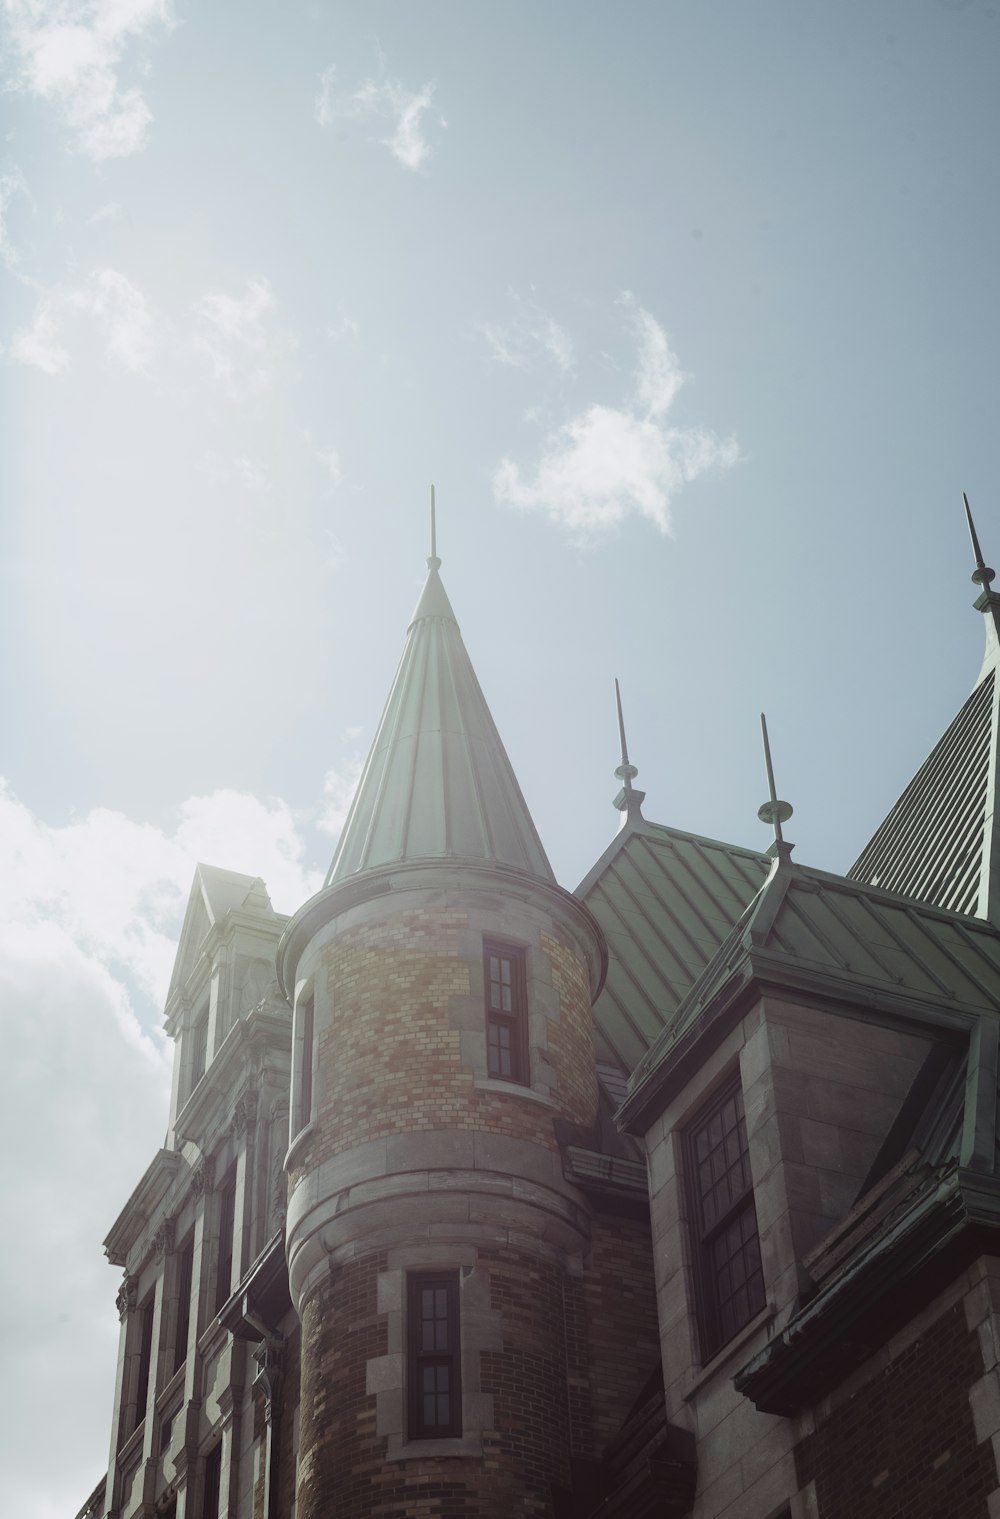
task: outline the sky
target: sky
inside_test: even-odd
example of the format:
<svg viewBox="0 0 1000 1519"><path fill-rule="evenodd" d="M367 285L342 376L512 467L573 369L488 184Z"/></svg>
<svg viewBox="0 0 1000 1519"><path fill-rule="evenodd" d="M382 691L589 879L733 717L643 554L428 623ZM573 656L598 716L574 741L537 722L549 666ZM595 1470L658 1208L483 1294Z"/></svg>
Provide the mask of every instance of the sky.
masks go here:
<svg viewBox="0 0 1000 1519"><path fill-rule="evenodd" d="M0 1013L3 1035L1 1188L8 1228L0 1304L6 1376L0 1439L0 1512L41 1519L76 1513L107 1464L120 1278L100 1244L165 1132L169 1060L161 1007L196 860L264 876L277 909L292 912L319 886L389 686L425 570L429 484L436 483L441 571L479 676L559 881L574 888L615 834L615 678L649 819L764 849L759 711L767 710L778 790L796 809L785 831L807 864L844 871L976 680L983 642L960 499L968 491L987 560L998 560L998 10L993 0L659 0L655 3L256 0L0 0Z"/></svg>

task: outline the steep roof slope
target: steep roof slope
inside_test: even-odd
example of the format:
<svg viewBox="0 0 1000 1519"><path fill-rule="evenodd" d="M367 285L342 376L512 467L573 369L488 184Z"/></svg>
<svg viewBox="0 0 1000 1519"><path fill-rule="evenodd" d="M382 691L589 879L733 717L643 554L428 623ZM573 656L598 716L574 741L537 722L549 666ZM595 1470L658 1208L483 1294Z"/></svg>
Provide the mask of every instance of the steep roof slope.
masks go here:
<svg viewBox="0 0 1000 1519"><path fill-rule="evenodd" d="M460 630L438 572L440 560L430 557L425 586L408 631L403 654L326 882L328 886L360 872L416 860L475 861L514 867L553 882L554 876L462 640Z"/></svg>

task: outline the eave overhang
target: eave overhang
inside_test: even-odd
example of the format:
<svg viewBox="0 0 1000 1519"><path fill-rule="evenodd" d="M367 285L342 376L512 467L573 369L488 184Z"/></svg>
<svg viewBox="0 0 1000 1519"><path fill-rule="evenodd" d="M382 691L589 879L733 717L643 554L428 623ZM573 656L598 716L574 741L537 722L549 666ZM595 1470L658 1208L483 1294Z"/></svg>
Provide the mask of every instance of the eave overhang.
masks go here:
<svg viewBox="0 0 1000 1519"><path fill-rule="evenodd" d="M968 1033L983 1015L983 1007L966 1005L956 999L944 1007L940 997L925 996L909 987L896 990L888 984L873 985L869 980L846 971L834 971L791 963L780 952L745 946L739 955L731 959L724 979L693 1021L670 1041L629 1093L615 1116L620 1129L638 1135L645 1134L667 1104L673 1099L755 1003L768 995L794 996L847 1017L871 1017L920 1032L935 1030Z"/></svg>
<svg viewBox="0 0 1000 1519"><path fill-rule="evenodd" d="M125 1267L128 1253L146 1225L155 1214L176 1176L187 1164L179 1152L162 1148L156 1153L106 1237L103 1246L107 1258L112 1265Z"/></svg>
<svg viewBox="0 0 1000 1519"><path fill-rule="evenodd" d="M788 1417L815 1403L879 1348L978 1255L1000 1249L1000 1182L996 1177L952 1164L935 1169L914 1192L893 1223L832 1277L767 1346L734 1376L734 1386L762 1411Z"/></svg>
<svg viewBox="0 0 1000 1519"><path fill-rule="evenodd" d="M258 1342L267 1335L275 1335L281 1321L292 1308L289 1290L283 1230L272 1236L218 1314L220 1323L237 1338Z"/></svg>

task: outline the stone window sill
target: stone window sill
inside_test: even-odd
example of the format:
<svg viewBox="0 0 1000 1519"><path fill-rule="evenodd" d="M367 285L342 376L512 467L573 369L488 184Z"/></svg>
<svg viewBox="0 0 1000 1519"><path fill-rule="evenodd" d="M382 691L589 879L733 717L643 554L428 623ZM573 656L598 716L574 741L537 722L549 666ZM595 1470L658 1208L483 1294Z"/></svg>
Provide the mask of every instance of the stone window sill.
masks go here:
<svg viewBox="0 0 1000 1519"><path fill-rule="evenodd" d="M548 1093L544 1093L519 1083L478 1075L474 1079L474 1086L476 1090L499 1093L532 1101L553 1110L557 1110L557 1105Z"/></svg>
<svg viewBox="0 0 1000 1519"><path fill-rule="evenodd" d="M690 1401L705 1382L714 1376L730 1360L736 1357L761 1328L768 1326L775 1317L776 1310L773 1304L767 1303L763 1309L717 1352L715 1356L701 1368L694 1373L692 1381L684 1394L684 1402Z"/></svg>
<svg viewBox="0 0 1000 1519"><path fill-rule="evenodd" d="M389 1436L387 1459L392 1460L462 1457L477 1457L482 1455L482 1437L480 1431L471 1431L461 1436L437 1439L403 1440L400 1435Z"/></svg>

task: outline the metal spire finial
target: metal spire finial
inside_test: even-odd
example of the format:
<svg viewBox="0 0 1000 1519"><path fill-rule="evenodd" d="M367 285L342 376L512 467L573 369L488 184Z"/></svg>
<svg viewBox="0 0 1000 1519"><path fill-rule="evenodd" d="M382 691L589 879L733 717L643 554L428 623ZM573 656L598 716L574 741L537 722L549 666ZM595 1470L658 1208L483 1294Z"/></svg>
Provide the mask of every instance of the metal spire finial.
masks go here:
<svg viewBox="0 0 1000 1519"><path fill-rule="evenodd" d="M995 578L995 571L985 564L980 547L967 495L963 491L963 499L967 522L977 567L971 577L974 583L988 587Z"/></svg>
<svg viewBox="0 0 1000 1519"><path fill-rule="evenodd" d="M428 568L436 569L440 567L441 561L437 556L436 541L436 519L435 486L431 483L430 492L430 541L431 553L427 560Z"/></svg>
<svg viewBox="0 0 1000 1519"><path fill-rule="evenodd" d="M623 783L613 805L623 813L623 822L629 818L634 817L641 819L641 804L644 799L645 793L632 787L632 782L638 774L637 768L630 762L628 754L619 681L615 677L615 691L621 751L621 762L614 773Z"/></svg>
<svg viewBox="0 0 1000 1519"><path fill-rule="evenodd" d="M778 799L775 786L772 761L765 714L761 712L760 719L769 792L769 800L758 809L758 816L761 821L772 824L775 838L774 853L785 856L790 853L792 846L784 841L781 825L793 815L793 809L790 803Z"/></svg>

